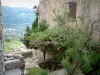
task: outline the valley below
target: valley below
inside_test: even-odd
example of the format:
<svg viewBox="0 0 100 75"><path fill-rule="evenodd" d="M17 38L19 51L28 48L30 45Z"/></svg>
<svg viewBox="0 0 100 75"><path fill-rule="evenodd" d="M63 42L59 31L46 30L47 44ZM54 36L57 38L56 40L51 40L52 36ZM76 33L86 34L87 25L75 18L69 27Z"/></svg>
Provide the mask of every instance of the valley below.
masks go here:
<svg viewBox="0 0 100 75"><path fill-rule="evenodd" d="M16 7L14 8L6 6L2 6L2 14L3 12L2 17L3 28L4 36L4 52L7 53L14 51L15 51L22 45L23 45L21 41L20 42L21 38L23 38L25 31L25 30L27 26L31 27L32 23L33 23L35 18L35 14L32 10L31 8L27 8L19 7L18 8Z"/></svg>

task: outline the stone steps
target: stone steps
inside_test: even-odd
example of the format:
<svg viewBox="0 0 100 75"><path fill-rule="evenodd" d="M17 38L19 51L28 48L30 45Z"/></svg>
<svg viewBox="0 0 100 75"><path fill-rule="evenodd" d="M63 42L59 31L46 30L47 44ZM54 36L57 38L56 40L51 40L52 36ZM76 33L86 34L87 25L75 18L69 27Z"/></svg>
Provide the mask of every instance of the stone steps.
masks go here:
<svg viewBox="0 0 100 75"><path fill-rule="evenodd" d="M25 66L25 62L23 57L19 55L17 55L5 54L4 57L4 63L5 71L5 75L20 75L24 72Z"/></svg>

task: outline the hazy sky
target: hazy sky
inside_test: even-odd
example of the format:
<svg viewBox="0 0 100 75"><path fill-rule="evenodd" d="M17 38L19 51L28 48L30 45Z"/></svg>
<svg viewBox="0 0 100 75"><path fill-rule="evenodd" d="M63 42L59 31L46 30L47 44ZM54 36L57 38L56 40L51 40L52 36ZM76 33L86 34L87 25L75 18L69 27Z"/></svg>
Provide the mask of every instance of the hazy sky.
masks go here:
<svg viewBox="0 0 100 75"><path fill-rule="evenodd" d="M3 6L16 7L22 7L31 8L35 5L38 5L39 4L39 0L1 0Z"/></svg>

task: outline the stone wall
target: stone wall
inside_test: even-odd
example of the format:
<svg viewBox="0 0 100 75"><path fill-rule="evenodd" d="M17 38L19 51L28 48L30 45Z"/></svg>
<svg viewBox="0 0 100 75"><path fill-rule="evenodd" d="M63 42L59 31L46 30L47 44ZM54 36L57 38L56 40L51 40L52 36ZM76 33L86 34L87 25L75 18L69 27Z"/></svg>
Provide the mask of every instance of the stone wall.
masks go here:
<svg viewBox="0 0 100 75"><path fill-rule="evenodd" d="M56 26L56 22L54 22L55 15L54 10L56 13L60 13L61 14L65 12L69 7L69 2L76 2L77 3L77 7L76 11L77 9L76 15L77 19L81 17L83 20L84 16L84 7L83 9L85 1L86 0L40 0L39 8L40 20L40 21L45 20L49 23L50 27L50 28Z"/></svg>
<svg viewBox="0 0 100 75"><path fill-rule="evenodd" d="M92 22L96 22L94 26L95 28L95 30L94 30L92 38L98 41L100 41L100 20L99 22L100 18L100 0L87 0L85 1L86 7L87 12L91 18L91 22L94 23ZM85 23L88 23L89 21L87 18L86 14L84 18L85 19Z"/></svg>
<svg viewBox="0 0 100 75"><path fill-rule="evenodd" d="M69 9L69 2L76 2L77 4L77 5L76 20L79 21L81 19L85 25L86 25L90 26L89 17L90 16L91 17L91 21L93 22L97 20L99 20L100 17L100 0L40 0L39 9L40 17L40 21L45 20L49 23L50 27L50 28L56 26L56 21L55 23L53 19L55 18L54 12L53 14L54 9L55 11L59 10L61 12L59 13L63 13L68 7ZM99 26L100 22L100 21L99 21L94 24L96 24L96 28L94 32L93 31L93 35L92 38L98 41L99 39L100 41L100 24Z"/></svg>
<svg viewBox="0 0 100 75"><path fill-rule="evenodd" d="M1 17L2 13L1 12L1 0L0 1L0 75L3 75L3 70L4 64L3 66L4 61L4 57L3 46L3 33L2 35L3 31L2 33L3 29L2 28Z"/></svg>
<svg viewBox="0 0 100 75"><path fill-rule="evenodd" d="M41 22L41 20L45 20L49 23L50 27L50 28L55 26L56 24L54 21L55 16L54 11L58 11L58 9L60 13L63 13L64 12L67 5L67 1L66 3L67 0L40 0L39 8L40 20Z"/></svg>

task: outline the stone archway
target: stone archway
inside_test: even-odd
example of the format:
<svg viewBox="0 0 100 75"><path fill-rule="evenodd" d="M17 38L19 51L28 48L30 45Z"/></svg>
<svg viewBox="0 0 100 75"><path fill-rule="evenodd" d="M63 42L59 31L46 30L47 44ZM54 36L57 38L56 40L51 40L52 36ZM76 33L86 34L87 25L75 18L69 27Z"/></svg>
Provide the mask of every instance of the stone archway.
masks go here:
<svg viewBox="0 0 100 75"><path fill-rule="evenodd" d="M3 44L3 29L1 17L2 15L1 4L1 0L0 1L0 75L4 75L3 74L4 69L3 71L4 67L4 50L3 47L4 49Z"/></svg>

